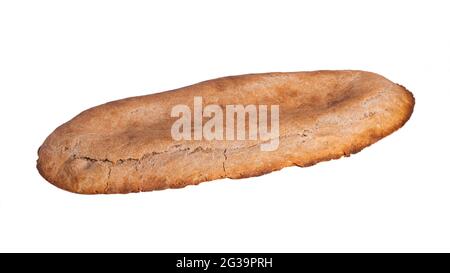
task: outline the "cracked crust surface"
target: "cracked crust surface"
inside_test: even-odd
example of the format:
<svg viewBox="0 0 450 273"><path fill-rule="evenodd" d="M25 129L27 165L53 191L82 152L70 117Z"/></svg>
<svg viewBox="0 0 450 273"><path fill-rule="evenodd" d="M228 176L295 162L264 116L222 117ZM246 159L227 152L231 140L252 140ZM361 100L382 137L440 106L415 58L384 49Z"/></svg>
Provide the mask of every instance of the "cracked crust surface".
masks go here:
<svg viewBox="0 0 450 273"><path fill-rule="evenodd" d="M124 193L157 190L169 188L179 188L221 178L241 178L260 175L290 166L310 166L322 161L340 158L359 151L401 127L411 116L414 106L414 98L409 91L377 74L361 71L316 71L312 72L272 73L233 76L211 80L179 89L145 96L129 98L107 103L87 110L56 129L45 141L39 149L37 167L43 177L56 186L72 192L88 194L103 193ZM222 105L280 105L280 133L278 150L269 152L260 150L261 140L232 141L227 140L219 141L174 141L171 136L171 127L176 118L169 117L172 107L179 104L189 105L192 110L194 96L202 96L204 105L213 104Z"/></svg>

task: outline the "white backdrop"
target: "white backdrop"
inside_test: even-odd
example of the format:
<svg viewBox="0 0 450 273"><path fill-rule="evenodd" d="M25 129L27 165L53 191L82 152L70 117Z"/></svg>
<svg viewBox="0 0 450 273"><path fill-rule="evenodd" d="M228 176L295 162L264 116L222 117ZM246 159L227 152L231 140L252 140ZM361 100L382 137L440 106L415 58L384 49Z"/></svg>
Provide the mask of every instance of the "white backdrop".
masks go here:
<svg viewBox="0 0 450 273"><path fill-rule="evenodd" d="M287 252L408 251L450 251L450 185L448 161L449 148L450 48L448 1L185 1L1 1L0 6L0 85L1 103L0 246L0 251L148 251L152 252L199 251ZM260 177L238 180L222 180L181 189L137 194L84 196L59 190L44 180L36 170L37 149L51 131L84 109L115 99L173 89L215 77L247 73L278 71L301 71L319 69L361 69L379 73L411 90L417 99L413 117L402 129L356 155L306 168L292 167Z"/></svg>

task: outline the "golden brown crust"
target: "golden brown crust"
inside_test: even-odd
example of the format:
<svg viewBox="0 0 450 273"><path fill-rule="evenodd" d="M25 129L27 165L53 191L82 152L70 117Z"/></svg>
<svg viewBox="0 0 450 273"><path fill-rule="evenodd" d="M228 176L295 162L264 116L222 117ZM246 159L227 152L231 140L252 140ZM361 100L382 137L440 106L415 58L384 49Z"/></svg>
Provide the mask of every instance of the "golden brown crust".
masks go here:
<svg viewBox="0 0 450 273"><path fill-rule="evenodd" d="M310 72L276 73L256 74L228 77L212 80L175 90L146 96L129 98L104 104L85 111L56 129L45 141L39 149L37 167L42 177L58 187L73 192L88 194L101 193L124 193L156 190L168 188L179 188L221 178L240 178L260 175L290 166L310 166L322 161L335 159L355 153L402 127L411 115L414 107L414 98L409 91L377 74L361 71L318 71ZM174 141L170 134L170 127L174 120L170 115L171 108L178 104L192 104L193 96L202 96L204 105L253 104L280 105L280 143L277 151L265 152L260 150L261 141L205 141Z"/></svg>

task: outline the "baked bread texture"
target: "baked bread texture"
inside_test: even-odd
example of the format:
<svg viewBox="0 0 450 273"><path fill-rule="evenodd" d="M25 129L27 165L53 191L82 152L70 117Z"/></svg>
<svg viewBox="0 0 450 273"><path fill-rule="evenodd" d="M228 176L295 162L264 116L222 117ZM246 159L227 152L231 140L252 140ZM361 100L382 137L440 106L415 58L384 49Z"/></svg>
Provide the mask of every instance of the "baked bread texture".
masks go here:
<svg viewBox="0 0 450 273"><path fill-rule="evenodd" d="M346 70L342 71L326 71L254 74L226 77L203 82L179 89L145 96L133 97L111 102L86 110L58 128L49 135L38 151L37 167L41 175L48 181L58 187L73 192L86 194L139 192L183 187L221 178L241 178L261 175L290 166L310 166L322 161L335 159L355 153L402 127L412 114L414 106L414 96L404 88L375 73L360 71ZM177 119L170 114L175 105L193 105L194 97L201 97L204 105L279 105L279 143L276 149L271 151L262 151L260 145L268 141L259 139L229 140L225 139L175 140L171 134L171 127Z"/></svg>

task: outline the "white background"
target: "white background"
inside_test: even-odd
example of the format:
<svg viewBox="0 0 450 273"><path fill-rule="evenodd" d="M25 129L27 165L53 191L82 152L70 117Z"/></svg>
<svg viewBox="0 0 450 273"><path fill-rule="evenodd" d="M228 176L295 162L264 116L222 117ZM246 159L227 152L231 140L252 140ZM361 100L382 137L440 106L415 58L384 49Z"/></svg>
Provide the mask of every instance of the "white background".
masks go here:
<svg viewBox="0 0 450 273"><path fill-rule="evenodd" d="M448 1L307 1L190 1L2 1L0 5L0 91L1 101L0 251L146 251L153 252L198 251L307 252L450 251L449 109L450 105L450 25ZM307 168L289 168L260 177L241 180L223 180L180 189L136 194L84 196L63 191L46 182L36 171L37 149L51 131L84 109L115 99L173 89L215 77L247 73L278 71L301 71L319 69L361 69L379 73L411 90L416 98L416 108L410 121L399 131L353 156Z"/></svg>

